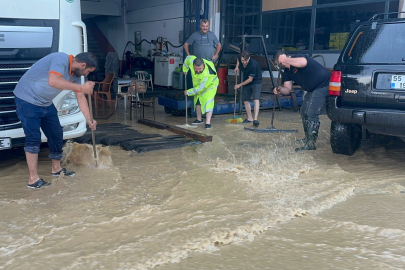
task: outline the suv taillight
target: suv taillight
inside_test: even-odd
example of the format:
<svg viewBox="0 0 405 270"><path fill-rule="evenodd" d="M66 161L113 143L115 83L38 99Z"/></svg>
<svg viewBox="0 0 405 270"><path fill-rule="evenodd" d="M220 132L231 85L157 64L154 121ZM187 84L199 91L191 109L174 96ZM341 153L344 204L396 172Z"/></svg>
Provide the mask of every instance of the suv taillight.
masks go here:
<svg viewBox="0 0 405 270"><path fill-rule="evenodd" d="M329 87L329 95L334 96L340 96L341 94L341 90L342 72L340 71L333 71L331 77Z"/></svg>

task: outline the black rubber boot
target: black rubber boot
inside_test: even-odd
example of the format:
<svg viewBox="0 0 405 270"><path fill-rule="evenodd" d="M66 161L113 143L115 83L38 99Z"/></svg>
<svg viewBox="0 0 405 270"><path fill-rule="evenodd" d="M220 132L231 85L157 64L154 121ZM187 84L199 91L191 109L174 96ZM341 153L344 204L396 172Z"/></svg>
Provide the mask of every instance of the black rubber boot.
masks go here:
<svg viewBox="0 0 405 270"><path fill-rule="evenodd" d="M299 144L306 143L307 137L306 139L308 127L308 121L307 117L303 117L305 118L302 118L303 125L305 137L301 139L298 139L294 142L297 144Z"/></svg>
<svg viewBox="0 0 405 270"><path fill-rule="evenodd" d="M315 145L317 140L320 123L321 122L309 121L308 122L306 137L306 142L304 146L300 148L296 148L295 151L297 152L307 150L316 150L316 146Z"/></svg>

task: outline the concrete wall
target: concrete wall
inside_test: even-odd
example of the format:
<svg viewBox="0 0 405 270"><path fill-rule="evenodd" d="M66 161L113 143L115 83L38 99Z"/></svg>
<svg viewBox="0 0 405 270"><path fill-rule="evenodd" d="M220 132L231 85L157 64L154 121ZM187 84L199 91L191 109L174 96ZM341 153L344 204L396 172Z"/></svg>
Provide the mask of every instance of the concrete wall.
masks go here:
<svg viewBox="0 0 405 270"><path fill-rule="evenodd" d="M135 31L141 31L141 37L147 41L156 40L158 36L166 37L173 45L180 45L179 40L179 31L183 30L184 0L151 0L147 1L131 0L127 0L119 12L123 15L119 17L105 16L100 16L93 19L118 53L121 60L126 45L128 41L135 42ZM149 43L143 41L141 55L146 56L151 47ZM176 51L182 54L183 48L174 48L169 45L169 51L174 52ZM126 47L125 51L128 50L134 51L134 46ZM109 0L100 0L104 2ZM122 0L113 0L120 2Z"/></svg>
<svg viewBox="0 0 405 270"><path fill-rule="evenodd" d="M93 19L110 43L118 53L120 59L122 60L122 53L126 44L128 40L126 30L125 32L126 26L123 17L100 16L93 18Z"/></svg>
<svg viewBox="0 0 405 270"><path fill-rule="evenodd" d="M129 0L126 15L126 21L128 29L128 39L134 43L134 33L137 31L141 31L141 38L149 41L156 40L158 36L164 37L165 38L174 45L180 45L179 38L179 31L183 30L184 2L183 0L164 0L134 1ZM142 55L147 56L147 51L151 49L151 45L143 41L142 46ZM182 47L178 48L174 48L169 45L169 52L178 52L182 53Z"/></svg>

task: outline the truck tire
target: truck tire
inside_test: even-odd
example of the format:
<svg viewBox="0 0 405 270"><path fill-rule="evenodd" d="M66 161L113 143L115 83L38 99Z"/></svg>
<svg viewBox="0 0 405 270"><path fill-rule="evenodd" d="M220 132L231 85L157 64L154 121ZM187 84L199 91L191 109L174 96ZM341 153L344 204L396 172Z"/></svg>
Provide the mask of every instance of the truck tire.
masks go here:
<svg viewBox="0 0 405 270"><path fill-rule="evenodd" d="M330 140L331 146L333 153L346 155L350 156L353 155L360 145L362 137L361 126L356 124L345 124L333 121L332 121L331 125L330 134Z"/></svg>

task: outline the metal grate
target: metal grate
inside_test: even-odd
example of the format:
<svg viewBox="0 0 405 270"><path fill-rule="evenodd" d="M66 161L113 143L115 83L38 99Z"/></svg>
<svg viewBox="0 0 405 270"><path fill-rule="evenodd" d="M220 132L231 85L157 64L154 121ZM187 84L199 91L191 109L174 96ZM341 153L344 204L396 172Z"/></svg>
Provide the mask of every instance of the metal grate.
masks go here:
<svg viewBox="0 0 405 270"><path fill-rule="evenodd" d="M21 64L0 64L0 69L18 69L29 68L33 65L29 63L23 63Z"/></svg>
<svg viewBox="0 0 405 270"><path fill-rule="evenodd" d="M14 96L13 92L3 93L0 92L0 98L3 97L14 97Z"/></svg>
<svg viewBox="0 0 405 270"><path fill-rule="evenodd" d="M13 106L14 105L7 107L0 107L0 112L15 112L17 107L15 105Z"/></svg>
<svg viewBox="0 0 405 270"><path fill-rule="evenodd" d="M19 119L13 120L7 120L3 119L5 120L0 120L0 126L4 125L8 125L17 124L21 121Z"/></svg>
<svg viewBox="0 0 405 270"><path fill-rule="evenodd" d="M17 82L19 81L21 77L6 77L4 78L0 78L0 83L3 82L3 83L12 82Z"/></svg>
<svg viewBox="0 0 405 270"><path fill-rule="evenodd" d="M21 122L18 118L16 111L16 104L15 104L13 91L15 86L22 76L26 70L32 66L32 63L6 63L2 62L4 63L0 63L0 130L9 130L23 127L22 126Z"/></svg>

